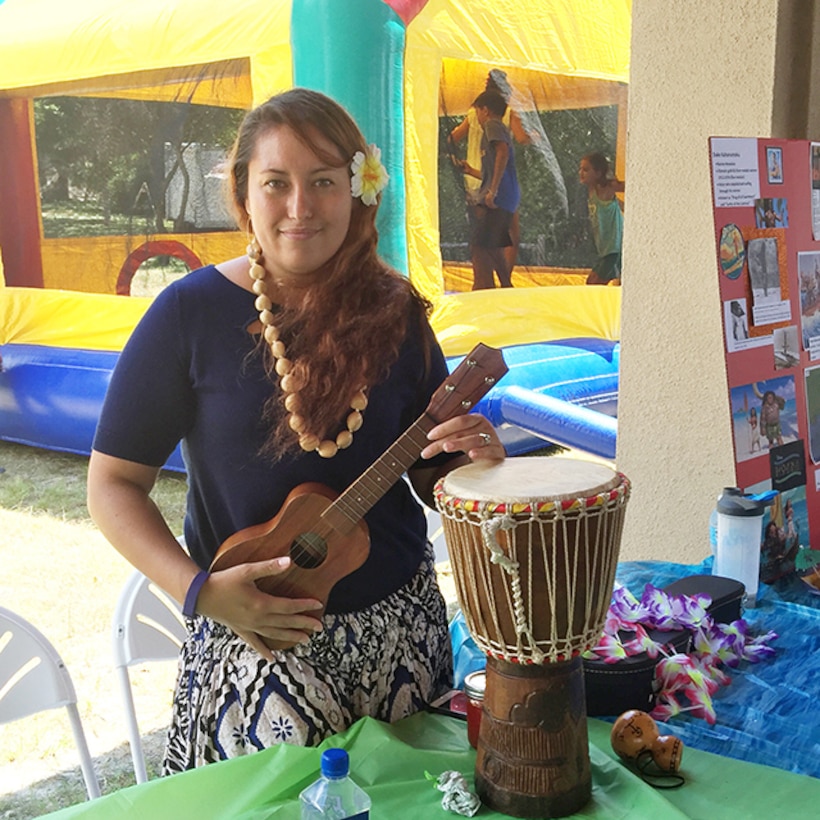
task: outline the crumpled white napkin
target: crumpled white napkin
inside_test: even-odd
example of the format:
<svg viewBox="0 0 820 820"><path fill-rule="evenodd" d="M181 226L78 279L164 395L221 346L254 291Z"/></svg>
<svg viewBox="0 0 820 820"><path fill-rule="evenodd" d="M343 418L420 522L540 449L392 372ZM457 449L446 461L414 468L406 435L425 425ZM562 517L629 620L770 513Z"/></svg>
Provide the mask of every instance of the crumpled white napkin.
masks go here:
<svg viewBox="0 0 820 820"><path fill-rule="evenodd" d="M471 792L466 779L460 772L453 770L444 772L437 777L425 771L425 776L429 779L435 781L436 788L444 793L442 800L442 807L447 810L463 816L472 817L477 813L481 806L481 802L477 795Z"/></svg>

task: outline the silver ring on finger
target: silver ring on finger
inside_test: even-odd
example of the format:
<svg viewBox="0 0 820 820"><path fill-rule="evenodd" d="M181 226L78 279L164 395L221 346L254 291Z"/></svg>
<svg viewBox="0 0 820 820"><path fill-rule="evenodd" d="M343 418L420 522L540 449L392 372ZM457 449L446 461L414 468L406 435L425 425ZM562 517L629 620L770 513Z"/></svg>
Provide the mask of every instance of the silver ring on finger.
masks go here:
<svg viewBox="0 0 820 820"><path fill-rule="evenodd" d="M485 432L481 432L478 434L482 441L482 446L489 446L492 442L492 436Z"/></svg>

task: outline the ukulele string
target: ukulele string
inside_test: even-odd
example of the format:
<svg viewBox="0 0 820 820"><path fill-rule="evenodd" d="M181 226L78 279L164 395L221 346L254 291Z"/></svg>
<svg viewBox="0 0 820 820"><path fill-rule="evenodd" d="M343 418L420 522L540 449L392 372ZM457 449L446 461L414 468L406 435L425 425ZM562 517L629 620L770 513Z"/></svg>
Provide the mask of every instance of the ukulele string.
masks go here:
<svg viewBox="0 0 820 820"><path fill-rule="evenodd" d="M317 558L317 553L312 550L309 546L307 540L303 538L304 533L296 536L293 540L288 554L290 555L294 563L301 567L308 565L308 561L313 562ZM326 544L328 539L332 534L333 528L327 525L321 516L320 516L318 525L310 531ZM325 555L319 556L320 560L315 565L320 564L322 560L326 557L327 551L325 548Z"/></svg>
<svg viewBox="0 0 820 820"><path fill-rule="evenodd" d="M320 521L329 525L324 533L315 532L326 540L330 533L341 529L332 523L333 516L338 513L345 517L350 524L357 523L417 459L428 442L427 434L438 422L425 411L376 461L365 473L344 491L336 499L320 516ZM451 377L456 375L462 367L468 370L483 369L476 361L468 358ZM459 391L450 381L446 381L445 389L457 395ZM484 378L488 386L494 382L495 378ZM462 412L468 408L469 404L462 404ZM450 414L445 417L450 418L456 414Z"/></svg>
<svg viewBox="0 0 820 820"><path fill-rule="evenodd" d="M332 520L335 513L340 513L351 523L356 524L364 515L384 494L397 480L416 459L427 442L427 431L436 424L428 415L424 414L355 482L336 499L319 517L317 524L309 532L326 544L334 532L338 532L341 528L334 525ZM310 541L303 532L293 540L289 553L298 566L305 567L316 560L318 554L311 546ZM323 560L328 552L325 547L324 555L319 557ZM315 565L321 564L321 559Z"/></svg>
<svg viewBox="0 0 820 820"><path fill-rule="evenodd" d="M340 495L334 503L321 515L330 517L336 509L352 523L357 522L382 496L387 490L379 486L386 478L389 482L387 489L417 460L421 451L428 442L427 434L438 422L425 411L417 420L359 479ZM485 369L476 361L468 356L444 384L443 388L451 400L459 396L459 389L453 382L463 379L466 371L472 376ZM486 389L496 382L495 376L485 376L483 380ZM462 400L460 408L462 412L468 411L473 403ZM442 420L453 417L457 413L448 413ZM405 446L407 441L412 445L412 450ZM375 484L371 478L374 473L376 477ZM378 472L383 467L386 473Z"/></svg>
<svg viewBox="0 0 820 820"><path fill-rule="evenodd" d="M333 505L352 522L358 521L385 493L417 458L427 441L426 432L422 425L422 417L413 424L357 481L341 494ZM406 446L405 442L412 444L412 449ZM322 514L328 515L329 510Z"/></svg>

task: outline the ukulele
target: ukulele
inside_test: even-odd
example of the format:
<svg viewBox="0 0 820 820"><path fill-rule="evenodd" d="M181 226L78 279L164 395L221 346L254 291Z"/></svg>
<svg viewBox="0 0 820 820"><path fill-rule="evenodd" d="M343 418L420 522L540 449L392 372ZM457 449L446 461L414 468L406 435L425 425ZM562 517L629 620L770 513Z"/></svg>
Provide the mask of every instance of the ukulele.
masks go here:
<svg viewBox="0 0 820 820"><path fill-rule="evenodd" d="M282 597L311 597L326 603L334 583L362 566L369 553L369 533L363 517L417 459L428 442L427 433L437 424L468 412L508 370L501 351L479 343L437 389L424 412L369 468L340 495L322 484L312 482L299 485L290 492L277 515L265 523L246 528L229 537L219 548L210 567L211 573L237 565L289 555L292 560L291 566L281 574L260 579L256 583L263 592ZM272 649L288 649L291 644L266 641ZM321 617L325 607L310 614Z"/></svg>

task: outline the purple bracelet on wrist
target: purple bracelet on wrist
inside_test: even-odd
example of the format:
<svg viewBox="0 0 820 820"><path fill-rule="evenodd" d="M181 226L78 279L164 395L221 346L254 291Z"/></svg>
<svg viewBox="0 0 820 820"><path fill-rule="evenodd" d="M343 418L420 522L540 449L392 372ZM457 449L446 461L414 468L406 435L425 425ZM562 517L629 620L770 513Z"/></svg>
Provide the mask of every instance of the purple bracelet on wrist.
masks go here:
<svg viewBox="0 0 820 820"><path fill-rule="evenodd" d="M194 618L198 596L202 587L209 576L208 572L204 570L200 570L192 580L187 591L182 609L182 613L185 617Z"/></svg>

